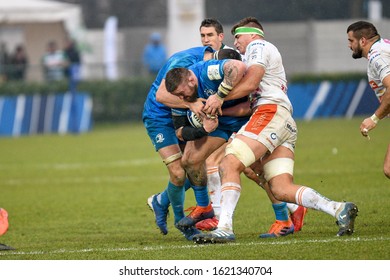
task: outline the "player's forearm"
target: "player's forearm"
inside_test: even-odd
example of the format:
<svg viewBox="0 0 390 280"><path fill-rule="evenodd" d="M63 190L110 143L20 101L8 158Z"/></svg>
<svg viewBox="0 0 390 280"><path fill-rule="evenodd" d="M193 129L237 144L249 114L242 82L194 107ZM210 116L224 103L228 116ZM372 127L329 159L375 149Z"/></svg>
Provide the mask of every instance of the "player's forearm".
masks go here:
<svg viewBox="0 0 390 280"><path fill-rule="evenodd" d="M227 97L226 96L225 100L229 100L238 99L247 96L253 91L254 91L253 87L251 86L246 83L239 83L238 85L234 87Z"/></svg>
<svg viewBox="0 0 390 280"><path fill-rule="evenodd" d="M247 96L252 92L256 90L259 85L260 82L263 75L263 73L258 73L260 69L253 67L249 67L245 75L237 85L233 87L233 88L225 100L229 100L236 99L246 96Z"/></svg>
<svg viewBox="0 0 390 280"><path fill-rule="evenodd" d="M186 107L184 101L178 97L171 94L167 92L166 94L162 92L157 92L156 96L156 100L160 103L161 103L171 108L188 108Z"/></svg>

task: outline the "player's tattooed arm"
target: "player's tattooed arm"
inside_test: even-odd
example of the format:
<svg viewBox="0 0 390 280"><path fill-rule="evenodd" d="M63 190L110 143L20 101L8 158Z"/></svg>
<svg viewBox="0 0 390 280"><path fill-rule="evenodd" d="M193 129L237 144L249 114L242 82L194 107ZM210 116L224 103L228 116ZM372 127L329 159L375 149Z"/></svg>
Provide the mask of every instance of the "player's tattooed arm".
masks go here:
<svg viewBox="0 0 390 280"><path fill-rule="evenodd" d="M222 110L221 108L225 98L227 97L235 85L238 84L244 75L246 70L246 65L242 61L236 60L228 60L223 67L224 76L223 80L219 86L217 93L209 97L207 101L203 110L206 114L213 115L222 115Z"/></svg>

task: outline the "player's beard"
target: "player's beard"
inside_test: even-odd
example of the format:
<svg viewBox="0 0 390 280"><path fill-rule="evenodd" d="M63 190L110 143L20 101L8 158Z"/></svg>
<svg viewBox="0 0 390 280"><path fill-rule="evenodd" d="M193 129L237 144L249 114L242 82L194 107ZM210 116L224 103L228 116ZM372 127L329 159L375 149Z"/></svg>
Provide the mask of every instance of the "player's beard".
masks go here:
<svg viewBox="0 0 390 280"><path fill-rule="evenodd" d="M194 85L193 90L193 94L191 96L187 97L186 96L186 101L189 102L196 102L198 97L197 98L197 93L198 89L197 85Z"/></svg>
<svg viewBox="0 0 390 280"><path fill-rule="evenodd" d="M363 58L362 57L362 48L361 50L360 45L355 52L354 50L352 53L352 57L355 59Z"/></svg>

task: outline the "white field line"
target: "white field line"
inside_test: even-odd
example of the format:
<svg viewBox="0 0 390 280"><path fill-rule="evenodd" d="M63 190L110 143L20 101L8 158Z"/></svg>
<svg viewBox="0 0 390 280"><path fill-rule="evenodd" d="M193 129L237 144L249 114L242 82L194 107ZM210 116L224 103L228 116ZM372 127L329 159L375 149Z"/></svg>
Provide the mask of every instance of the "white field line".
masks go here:
<svg viewBox="0 0 390 280"><path fill-rule="evenodd" d="M319 239L305 240L291 240L283 241L279 240L271 242L259 242L241 243L237 242L224 244L212 245L199 245L193 244L189 245L161 246L163 245L140 247L114 248L88 248L75 250L63 249L59 249L51 251L32 251L28 252L15 250L16 251L8 251L0 252L0 256L5 255L25 255L29 256L40 255L50 255L71 254L75 254L101 252L116 252L139 251L157 251L175 249L188 249L201 248L205 246L237 246L242 247L265 246L271 246L288 245L308 243L333 243L337 242L342 243L373 242L389 241L390 237L368 238L362 238L358 237L354 238L344 238L339 238L325 239L317 240Z"/></svg>

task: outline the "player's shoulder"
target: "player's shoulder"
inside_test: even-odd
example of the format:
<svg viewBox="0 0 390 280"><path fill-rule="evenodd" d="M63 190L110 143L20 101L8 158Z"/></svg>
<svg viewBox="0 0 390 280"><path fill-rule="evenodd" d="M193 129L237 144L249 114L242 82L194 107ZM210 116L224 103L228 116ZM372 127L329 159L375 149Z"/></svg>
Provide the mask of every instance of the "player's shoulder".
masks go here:
<svg viewBox="0 0 390 280"><path fill-rule="evenodd" d="M378 45L378 50L385 58L389 59L390 57L390 40L388 39L381 39ZM375 44L374 45L375 47Z"/></svg>
<svg viewBox="0 0 390 280"><path fill-rule="evenodd" d="M276 49L277 51L277 47L272 43L263 39L258 39L249 43L248 46L249 49L254 48L261 48Z"/></svg>
<svg viewBox="0 0 390 280"><path fill-rule="evenodd" d="M206 68L210 66L217 65L222 65L224 64L226 60L222 60L210 59L211 60L201 61L200 61L191 66L190 69L194 69L196 68L201 69Z"/></svg>
<svg viewBox="0 0 390 280"><path fill-rule="evenodd" d="M373 44L370 49L367 56L368 61L369 65L372 64L376 63L382 56L385 56L386 52L389 53L390 53L390 49L388 47L386 50L387 44L385 43L384 42L382 38L381 40Z"/></svg>

